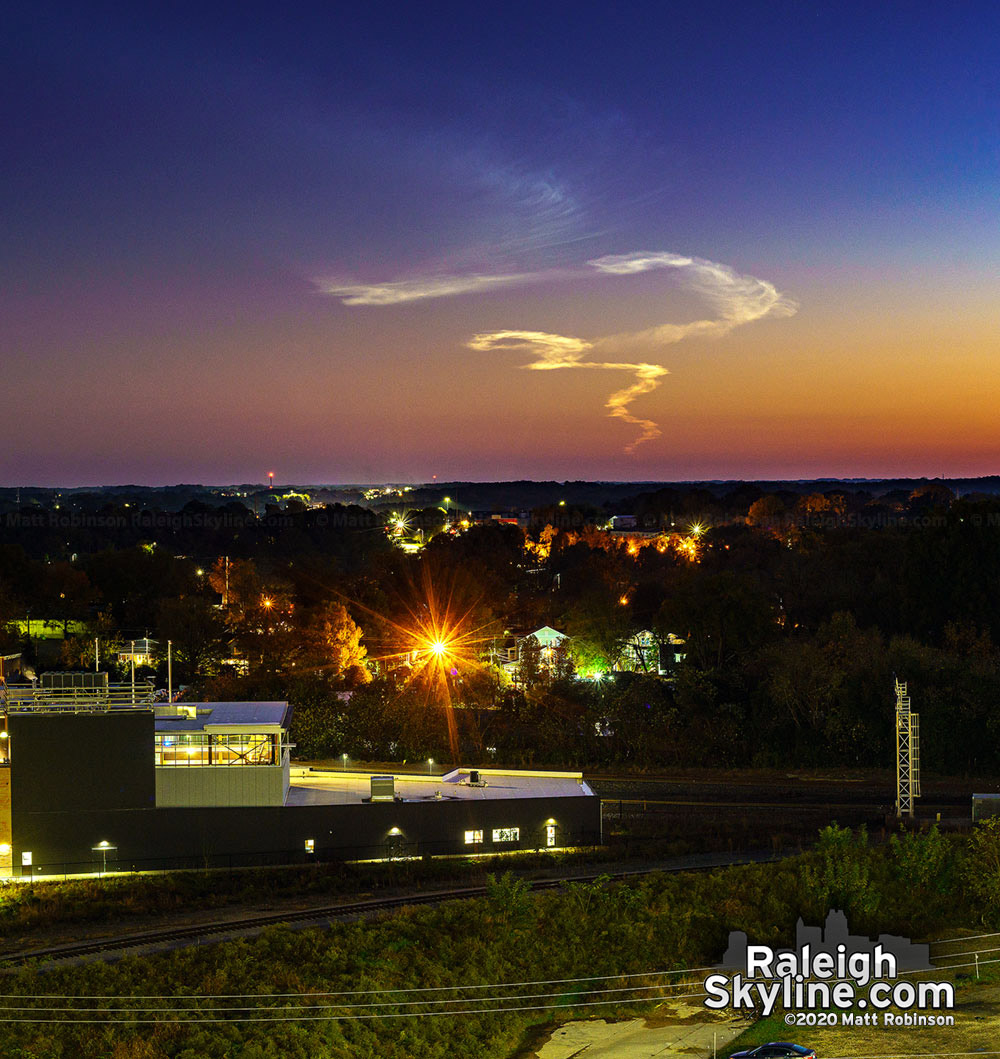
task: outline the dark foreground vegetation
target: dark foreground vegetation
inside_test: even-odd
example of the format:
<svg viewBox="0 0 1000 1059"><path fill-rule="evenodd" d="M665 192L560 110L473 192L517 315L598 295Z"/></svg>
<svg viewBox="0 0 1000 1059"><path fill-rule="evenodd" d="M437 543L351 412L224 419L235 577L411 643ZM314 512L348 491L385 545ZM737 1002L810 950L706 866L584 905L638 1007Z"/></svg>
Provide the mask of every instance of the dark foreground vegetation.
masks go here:
<svg viewBox="0 0 1000 1059"><path fill-rule="evenodd" d="M531 894L528 885L508 874L492 877L487 897L394 915L379 922L336 925L325 931L270 930L255 940L192 948L161 956L65 969L9 972L3 979L9 1019L54 1019L54 1023L0 1022L0 1053L20 1059L66 1059L81 1056L115 1059L209 1059L235 1057L287 1059L427 1059L462 1054L473 1058L509 1056L531 1027L584 1014L629 1014L651 1009L658 992L634 989L648 980L624 975L704 967L720 958L730 930L743 929L757 942L775 945L791 940L797 918L819 923L831 907L844 909L857 933L891 932L919 938L980 924L1000 926L1000 829L990 824L959 840L931 831L900 834L883 847L870 846L867 835L831 827L822 833L816 851L780 863L685 876L652 875L635 884L576 884L559 893ZM566 981L606 975L596 982Z"/></svg>
<svg viewBox="0 0 1000 1059"><path fill-rule="evenodd" d="M118 680L128 676L117 655L130 639L150 634L160 641L159 655L138 676L166 687L165 642L172 642L174 689L184 683L187 698L287 699L294 704L293 737L300 757L443 761L649 768L664 766L890 765L893 757L893 677L907 681L922 723L923 768L941 774L985 774L1000 769L1000 647L1000 500L982 495L957 498L940 483L873 494L852 485L811 493L734 486L724 497L699 488L668 488L618 499L631 507L634 529L609 530L612 508L552 501L534 508L521 525L476 520L455 501L398 511L333 504L315 507L294 496L272 503L189 501L180 511L134 510L124 500L82 510L36 506L8 512L0 532L0 651L21 651L34 670L93 667L95 639ZM525 650L512 673L497 665L520 637L547 624L568 635L568 646L552 661ZM420 666L439 635L449 646L439 665ZM28 629L43 618L66 636L45 641ZM659 651L635 652L643 634ZM451 731L444 704L455 706Z"/></svg>

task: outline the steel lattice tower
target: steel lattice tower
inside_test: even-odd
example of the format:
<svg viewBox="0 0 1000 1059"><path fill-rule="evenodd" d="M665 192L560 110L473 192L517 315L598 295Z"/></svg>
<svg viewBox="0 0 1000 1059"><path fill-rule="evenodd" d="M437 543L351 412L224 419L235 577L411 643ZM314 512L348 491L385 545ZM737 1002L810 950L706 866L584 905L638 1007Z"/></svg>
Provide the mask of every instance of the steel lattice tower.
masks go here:
<svg viewBox="0 0 1000 1059"><path fill-rule="evenodd" d="M897 679L895 683L896 705L897 789L896 814L900 816L914 816L914 799L920 797L919 716L911 711L906 682L901 682Z"/></svg>

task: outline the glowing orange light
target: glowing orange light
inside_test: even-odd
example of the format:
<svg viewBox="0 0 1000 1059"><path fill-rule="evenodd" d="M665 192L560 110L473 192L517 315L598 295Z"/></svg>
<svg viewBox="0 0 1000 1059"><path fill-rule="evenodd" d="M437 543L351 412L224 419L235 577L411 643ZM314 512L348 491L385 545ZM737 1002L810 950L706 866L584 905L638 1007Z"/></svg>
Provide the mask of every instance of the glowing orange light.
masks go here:
<svg viewBox="0 0 1000 1059"><path fill-rule="evenodd" d="M434 703L444 714L454 761L459 759L458 733L452 696L462 695L465 682L486 671L491 643L495 648L498 628L489 613L480 610L479 588L459 577L444 575L433 576L430 567L420 569L419 581L413 581L399 594L394 615L358 604L373 620L381 651L370 656L403 684L423 693L428 704Z"/></svg>
<svg viewBox="0 0 1000 1059"><path fill-rule="evenodd" d="M264 596L261 601L261 605L266 609L271 609L274 604L274 600L270 597Z"/></svg>

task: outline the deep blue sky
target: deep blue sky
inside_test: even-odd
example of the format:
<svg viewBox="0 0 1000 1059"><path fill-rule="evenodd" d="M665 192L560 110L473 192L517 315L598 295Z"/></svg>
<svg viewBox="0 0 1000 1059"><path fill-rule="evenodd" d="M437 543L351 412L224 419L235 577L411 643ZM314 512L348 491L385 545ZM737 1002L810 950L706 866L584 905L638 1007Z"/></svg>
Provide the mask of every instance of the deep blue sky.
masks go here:
<svg viewBox="0 0 1000 1059"><path fill-rule="evenodd" d="M799 4L469 5L38 5L6 15L0 45L5 163L0 170L0 344L18 396L4 420L4 483L248 479L277 466L286 480L553 476L634 478L769 474L970 473L995 469L997 243L1000 5ZM688 255L767 282L799 306L796 315L762 314L712 336L618 353L605 338L710 317L719 305L684 272L597 281L580 273L592 259L646 251ZM508 330L577 336L626 369L522 372L538 350L469 352L472 335ZM494 289L352 307L321 288L515 273L529 278ZM605 416L604 403L636 364L664 364L672 374L629 407L661 433L626 455L634 430Z"/></svg>

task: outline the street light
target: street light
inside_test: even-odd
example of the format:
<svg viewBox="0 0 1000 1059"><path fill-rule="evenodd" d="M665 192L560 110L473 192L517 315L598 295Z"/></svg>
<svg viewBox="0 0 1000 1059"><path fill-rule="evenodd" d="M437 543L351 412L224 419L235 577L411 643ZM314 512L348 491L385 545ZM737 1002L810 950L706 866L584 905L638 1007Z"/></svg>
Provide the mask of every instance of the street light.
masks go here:
<svg viewBox="0 0 1000 1059"><path fill-rule="evenodd" d="M114 851L118 848L111 844L106 840L102 840L97 846L92 847L92 851L101 853L102 857L102 866L101 875L106 874L107 854Z"/></svg>
<svg viewBox="0 0 1000 1059"><path fill-rule="evenodd" d="M428 762L428 772L431 776L434 763L434 759L429 757Z"/></svg>
<svg viewBox="0 0 1000 1059"><path fill-rule="evenodd" d="M348 759L348 754L344 752L341 756L343 765L342 766L344 771L346 772Z"/></svg>

